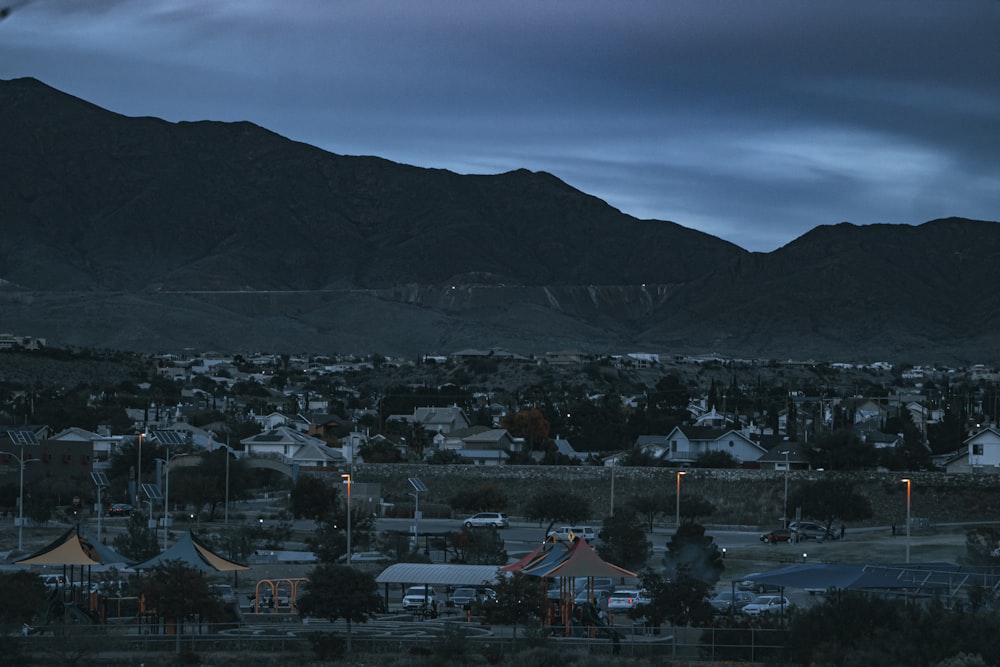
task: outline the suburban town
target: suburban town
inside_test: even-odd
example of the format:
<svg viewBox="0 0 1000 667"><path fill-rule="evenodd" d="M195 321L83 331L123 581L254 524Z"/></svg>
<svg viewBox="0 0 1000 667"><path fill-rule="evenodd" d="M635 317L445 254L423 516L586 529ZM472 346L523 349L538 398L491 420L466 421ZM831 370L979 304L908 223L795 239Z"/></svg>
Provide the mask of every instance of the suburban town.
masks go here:
<svg viewBox="0 0 1000 667"><path fill-rule="evenodd" d="M473 350L417 360L280 355L169 354L144 356L52 349L44 341L5 335L0 349L5 425L0 434L0 501L5 509L5 572L59 573L58 598L19 611L27 636L38 637L70 618L123 632L151 632L168 642L202 633L164 612L171 602L155 595L155 576L182 577L189 566L205 583L204 620L253 626L262 618L312 620L311 608L334 624L354 612L311 607L309 583L327 563L368 573L375 585L371 620L386 623L447 621L463 609L470 619L501 625L503 600L513 593L484 573L526 571L549 583L550 608L535 611L543 626L620 652L623 640L632 656L657 655L669 635L671 652L705 652L695 627L708 625L781 633L812 600L786 588L779 567L803 568L808 556L788 553L799 543L850 562L892 548L902 573L922 573L923 587L884 586L882 595L940 598L925 567L909 558L927 553L959 562L975 529L984 549L1000 541L989 526L1000 453L996 416L998 374L988 367L952 368L679 358L645 353L603 357L567 351L528 357L501 350ZM660 595L673 600L693 563L677 561L678 540L689 530L712 537L697 561L709 573L689 584L702 601L685 612L658 611ZM17 386L27 359L90 367L91 380L72 387L51 378ZM559 567L575 569L577 543L590 544L601 576L559 578ZM760 634L754 659L788 647ZM67 582L82 578L85 563L91 595L82 599ZM779 590L778 607L752 607L754 595L773 596ZM718 655L744 655L745 648L712 644ZM617 592L631 596L624 609L606 608ZM451 593L469 590L472 602L452 604ZM972 596L969 585L953 587L951 599ZM143 650L170 655L167 645L147 644ZM971 488L979 495L976 504L961 500ZM822 590L825 572L806 586ZM909 515L914 484L918 513ZM597 602L589 612L577 594Z"/></svg>

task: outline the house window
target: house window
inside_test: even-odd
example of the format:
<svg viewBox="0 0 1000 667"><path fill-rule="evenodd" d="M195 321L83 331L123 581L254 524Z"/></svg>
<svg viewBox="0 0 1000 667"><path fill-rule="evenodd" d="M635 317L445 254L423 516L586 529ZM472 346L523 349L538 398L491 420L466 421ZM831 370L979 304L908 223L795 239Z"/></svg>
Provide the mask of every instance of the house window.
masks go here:
<svg viewBox="0 0 1000 667"><path fill-rule="evenodd" d="M677 441L672 439L671 444L671 451L676 453L677 451Z"/></svg>
<svg viewBox="0 0 1000 667"><path fill-rule="evenodd" d="M728 443L730 448L736 447L735 446L735 442L731 440L730 439L729 443Z"/></svg>
<svg viewBox="0 0 1000 667"><path fill-rule="evenodd" d="M979 443L980 444L972 444L972 451L973 455L978 456L983 456L983 444Z"/></svg>

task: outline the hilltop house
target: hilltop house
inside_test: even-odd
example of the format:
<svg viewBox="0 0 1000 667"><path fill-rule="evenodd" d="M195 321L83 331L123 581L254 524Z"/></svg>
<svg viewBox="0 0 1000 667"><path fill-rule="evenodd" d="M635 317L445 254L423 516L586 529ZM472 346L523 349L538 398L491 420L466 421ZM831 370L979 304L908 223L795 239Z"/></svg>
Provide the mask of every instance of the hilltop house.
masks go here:
<svg viewBox="0 0 1000 667"><path fill-rule="evenodd" d="M418 425L423 429L431 433L448 433L465 429L470 427L471 421L462 409L455 406L449 407L427 407L415 408L412 415L389 415L388 421L406 422L414 426Z"/></svg>

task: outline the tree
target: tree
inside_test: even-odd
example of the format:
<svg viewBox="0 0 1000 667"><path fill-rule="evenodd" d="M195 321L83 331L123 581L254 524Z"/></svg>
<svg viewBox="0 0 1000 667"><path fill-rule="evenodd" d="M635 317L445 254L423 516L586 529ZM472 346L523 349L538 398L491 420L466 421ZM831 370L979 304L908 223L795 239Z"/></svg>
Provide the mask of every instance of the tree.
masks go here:
<svg viewBox="0 0 1000 667"><path fill-rule="evenodd" d="M714 451L700 454L695 460L692 466L696 468L736 468L740 467L740 462L728 452L722 451Z"/></svg>
<svg viewBox="0 0 1000 667"><path fill-rule="evenodd" d="M711 536L706 535L704 526L693 522L683 522L667 543L667 551L663 560L667 576L673 581L680 581L682 577L702 582L709 588L715 585L724 569L721 553Z"/></svg>
<svg viewBox="0 0 1000 667"><path fill-rule="evenodd" d="M828 478L799 485L789 496L789 508L800 508L803 516L824 522L828 531L835 520L847 521L867 519L872 516L873 510L869 500L855 491L853 485L845 479Z"/></svg>
<svg viewBox="0 0 1000 667"><path fill-rule="evenodd" d="M0 606L0 625L9 628L16 626L19 631L21 624L30 623L43 607L46 594L46 589L37 573L25 570L18 570L9 572L0 572L0 599L4 599L4 604Z"/></svg>
<svg viewBox="0 0 1000 667"><path fill-rule="evenodd" d="M606 561L630 570L641 568L645 565L652 554L652 543L646 539L643 527L635 511L626 508L617 510L612 516L604 520L601 535L601 542L596 548L602 559Z"/></svg>
<svg viewBox="0 0 1000 667"><path fill-rule="evenodd" d="M668 497L662 493L652 492L630 497L626 502L627 506L633 510L638 514L644 517L647 525L647 532L652 533L655 520L658 515L673 511L675 500L668 500Z"/></svg>
<svg viewBox="0 0 1000 667"><path fill-rule="evenodd" d="M515 572L507 577L501 577L492 586L496 594L495 603L486 607L486 622L513 625L513 637L516 637L518 624L536 623L543 618L548 600L539 577L530 577L521 572Z"/></svg>
<svg viewBox="0 0 1000 667"><path fill-rule="evenodd" d="M963 559L963 563L974 566L990 566L995 567L1000 564L1000 530L993 527L979 527L966 532L966 554Z"/></svg>
<svg viewBox="0 0 1000 667"><path fill-rule="evenodd" d="M670 578L648 570L641 575L641 587L649 593L650 603L629 610L629 617L636 619L644 617L656 628L666 620L675 626L700 624L711 618L712 611L708 601L712 585L691 576L683 571L674 577Z"/></svg>
<svg viewBox="0 0 1000 667"><path fill-rule="evenodd" d="M179 622L195 613L203 619L211 621L221 620L223 616L223 608L220 598L210 587L205 573L188 566L178 559L169 561L155 567L139 581L138 588L144 594L149 608L154 609L161 618Z"/></svg>
<svg viewBox="0 0 1000 667"><path fill-rule="evenodd" d="M549 440L550 425L538 407L507 414L502 421L502 426L514 437L523 438L527 444L529 453L537 449L547 448Z"/></svg>
<svg viewBox="0 0 1000 667"><path fill-rule="evenodd" d="M508 557L504 543L495 527L489 526L483 527L464 528L448 537L454 551L453 562L482 565L502 565L507 563Z"/></svg>
<svg viewBox="0 0 1000 667"><path fill-rule="evenodd" d="M377 591L377 585L374 578L371 574L348 566L329 563L323 563L310 571L304 594L296 600L300 615L324 618L332 622L341 618L345 620L347 628L347 651L351 652L352 623L365 623L383 606L383 602Z"/></svg>
<svg viewBox="0 0 1000 667"><path fill-rule="evenodd" d="M474 512L493 510L502 511L506 509L508 504L508 498L499 485L491 483L485 483L472 488L461 489L450 499L449 504L455 509Z"/></svg>
<svg viewBox="0 0 1000 667"><path fill-rule="evenodd" d="M714 514L718 508L710 501L697 494L690 493L681 498L680 513L682 521L693 522L700 518L705 518ZM672 496L672 509L676 512L676 496Z"/></svg>
<svg viewBox="0 0 1000 667"><path fill-rule="evenodd" d="M567 493L554 490L545 490L530 498L525 505L523 511L526 519L547 522L546 535L550 531L555 523L561 521L568 523L578 523L588 518L591 514L590 502L586 497L571 493Z"/></svg>
<svg viewBox="0 0 1000 667"><path fill-rule="evenodd" d="M295 519L314 519L318 521L336 512L339 500L339 490L337 486L331 485L317 476L303 475L297 479L290 492L290 509Z"/></svg>
<svg viewBox="0 0 1000 667"><path fill-rule="evenodd" d="M878 455L876 449L871 444L863 442L851 429L846 428L837 430L816 440L814 446L805 452L813 468L822 468L828 470L858 470L871 469L876 466Z"/></svg>
<svg viewBox="0 0 1000 667"><path fill-rule="evenodd" d="M160 552L157 536L155 530L149 528L146 516L141 511L134 511L131 515L125 532L116 536L112 542L117 551L130 560L138 562L148 560Z"/></svg>

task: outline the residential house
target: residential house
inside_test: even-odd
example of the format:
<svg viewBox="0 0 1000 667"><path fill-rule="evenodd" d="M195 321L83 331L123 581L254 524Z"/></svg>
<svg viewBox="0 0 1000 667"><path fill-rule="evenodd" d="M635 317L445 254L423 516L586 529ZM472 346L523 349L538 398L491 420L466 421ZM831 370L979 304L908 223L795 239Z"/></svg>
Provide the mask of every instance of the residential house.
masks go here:
<svg viewBox="0 0 1000 667"><path fill-rule="evenodd" d="M304 466L315 467L336 467L346 462L340 448L331 448L322 440L286 426L281 426L241 440L247 456L269 456L277 458L288 464L296 463Z"/></svg>
<svg viewBox="0 0 1000 667"><path fill-rule="evenodd" d="M988 427L977 432L965 440L961 451L964 455L948 461L945 466L948 473L1000 473L1000 431L993 427Z"/></svg>
<svg viewBox="0 0 1000 667"><path fill-rule="evenodd" d="M807 470L811 468L808 458L804 455L802 443L790 441L782 441L769 447L765 454L758 458L756 462L761 469L781 471L792 470Z"/></svg>
<svg viewBox="0 0 1000 667"><path fill-rule="evenodd" d="M716 452L724 452L729 454L738 462L754 462L767 452L764 448L739 431L730 429L718 429L683 425L675 427L667 437L668 447L661 459L679 466L691 465L701 455Z"/></svg>
<svg viewBox="0 0 1000 667"><path fill-rule="evenodd" d="M460 456L467 462L475 465L488 466L493 466L504 465L510 456L504 450L482 449L461 449L456 452Z"/></svg>
<svg viewBox="0 0 1000 667"><path fill-rule="evenodd" d="M664 459L669 451L670 447L668 436L662 435L641 435L636 438L634 447L656 460Z"/></svg>
<svg viewBox="0 0 1000 667"><path fill-rule="evenodd" d="M579 461L582 463L590 460L590 454L586 452L578 452L575 450L567 439L558 436L554 438L555 447L558 453L571 459Z"/></svg>
<svg viewBox="0 0 1000 667"><path fill-rule="evenodd" d="M398 421L420 426L426 431L433 433L448 433L459 430L469 428L471 421L462 409L456 406L449 407L427 407L415 408L412 415L391 415L387 421Z"/></svg>

